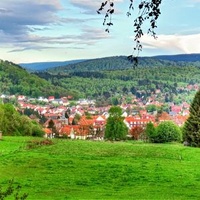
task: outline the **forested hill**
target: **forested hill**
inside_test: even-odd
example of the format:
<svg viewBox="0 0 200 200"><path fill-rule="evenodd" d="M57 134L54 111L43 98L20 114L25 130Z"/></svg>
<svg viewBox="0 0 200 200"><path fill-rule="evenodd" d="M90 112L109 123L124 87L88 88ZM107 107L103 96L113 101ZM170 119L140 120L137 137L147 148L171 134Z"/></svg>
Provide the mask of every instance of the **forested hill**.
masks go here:
<svg viewBox="0 0 200 200"><path fill-rule="evenodd" d="M27 70L31 72L37 71L41 71L55 67L62 66L66 66L70 64L73 64L85 61L86 60L80 59L82 60L74 60L66 61L44 62L27 63L20 63L19 65L26 69Z"/></svg>
<svg viewBox="0 0 200 200"><path fill-rule="evenodd" d="M66 95L71 94L67 90L60 87L55 86L47 81L35 75L31 74L29 74L26 70L19 66L11 62L0 60L0 94L17 95L15 94L26 95L32 97L44 96L55 95L55 96Z"/></svg>
<svg viewBox="0 0 200 200"><path fill-rule="evenodd" d="M178 62L184 61L185 62L200 62L200 54L180 54L176 55L167 55L153 56L152 58L160 59L162 60L166 60Z"/></svg>
<svg viewBox="0 0 200 200"><path fill-rule="evenodd" d="M57 74L58 73L80 72L93 71L103 71L131 69L131 67L132 69L134 64L129 61L126 56L113 56L115 57L110 57L94 59L89 60L81 62L74 64L70 64L70 65L52 68L47 70L49 72ZM180 67L187 66L200 66L200 58L199 61L192 59L190 61L188 57L187 62L182 60L177 57L177 59L174 58L174 62L173 60L168 60L172 57L162 56L164 57L140 57L138 61L138 67L164 67L169 66L167 67L178 66L182 66Z"/></svg>
<svg viewBox="0 0 200 200"><path fill-rule="evenodd" d="M133 63L132 63L128 60L126 56L115 56L113 57L109 57L93 59L78 63L74 64L69 64L71 65L57 67L49 69L47 71L52 73L67 72L67 73L70 72L96 71L101 71L120 70L133 68ZM160 61L154 58L139 58L139 63L138 67L157 66L166 66L167 62L169 64L168 62L164 61ZM171 65L174 63L170 61Z"/></svg>

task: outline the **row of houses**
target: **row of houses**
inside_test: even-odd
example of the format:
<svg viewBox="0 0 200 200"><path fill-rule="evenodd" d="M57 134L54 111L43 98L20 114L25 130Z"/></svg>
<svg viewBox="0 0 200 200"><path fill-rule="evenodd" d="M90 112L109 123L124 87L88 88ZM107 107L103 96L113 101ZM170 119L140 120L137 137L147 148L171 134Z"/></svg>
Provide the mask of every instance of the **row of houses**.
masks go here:
<svg viewBox="0 0 200 200"><path fill-rule="evenodd" d="M49 127L49 123L48 125L50 118L44 125L45 137L50 138L55 137L55 134L57 134L57 137L64 137L74 139L84 139L103 140L104 136L107 117L107 116L103 115L99 115L87 117L88 116L82 115L78 123L74 126L71 122L71 118L63 120L62 118L58 119L52 119L55 125L57 132L58 133L54 133L52 129L47 127ZM171 116L167 113L162 113L158 118L152 115L148 114L144 114L141 116L138 115L134 116L130 116L124 117L124 122L128 128L130 137L131 132L135 127L139 127L143 129L145 129L146 125L151 122L156 126L161 122L170 120L175 122L177 125L182 126L187 119L187 116L181 116L173 117Z"/></svg>

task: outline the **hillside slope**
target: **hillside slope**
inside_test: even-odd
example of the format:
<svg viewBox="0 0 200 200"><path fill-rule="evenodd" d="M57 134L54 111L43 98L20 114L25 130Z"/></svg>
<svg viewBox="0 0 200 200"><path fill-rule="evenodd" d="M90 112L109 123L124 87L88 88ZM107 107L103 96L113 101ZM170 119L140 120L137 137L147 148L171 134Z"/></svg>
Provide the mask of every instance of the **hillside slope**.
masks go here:
<svg viewBox="0 0 200 200"><path fill-rule="evenodd" d="M19 66L11 62L0 60L0 94L11 94L9 95L15 94L26 95L32 97L45 96L54 95L56 96L65 95L69 94L67 90L52 84L45 80L35 75L31 74L29 74L26 70Z"/></svg>
<svg viewBox="0 0 200 200"><path fill-rule="evenodd" d="M187 62L200 62L200 54L179 54L175 55L167 55L153 56L153 58L161 59L162 60L166 60L178 62L182 61Z"/></svg>
<svg viewBox="0 0 200 200"><path fill-rule="evenodd" d="M93 59L73 64L70 64L66 66L62 66L49 69L47 69L48 72L55 73L66 73L73 72L98 71L119 70L132 69L134 64L129 61L126 56L113 56L115 57L110 57ZM164 67L169 66L167 67L178 66L182 67L187 66L200 66L200 59L199 61L194 59L194 56L189 57L189 55L183 62L183 56L177 56L179 55L172 57L174 56L152 57L140 57L138 60L138 68L143 67Z"/></svg>
<svg viewBox="0 0 200 200"><path fill-rule="evenodd" d="M26 63L20 63L19 65L26 69L26 70L31 71L41 71L52 68L60 66L66 66L70 64L74 64L85 61L86 60L72 60L68 61L46 62L42 62Z"/></svg>

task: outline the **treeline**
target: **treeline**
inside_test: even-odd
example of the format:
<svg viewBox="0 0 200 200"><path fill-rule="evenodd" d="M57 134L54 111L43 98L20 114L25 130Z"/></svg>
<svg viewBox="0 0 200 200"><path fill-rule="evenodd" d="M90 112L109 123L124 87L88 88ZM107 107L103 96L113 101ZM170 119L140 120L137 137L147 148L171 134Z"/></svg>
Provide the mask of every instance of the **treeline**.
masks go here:
<svg viewBox="0 0 200 200"><path fill-rule="evenodd" d="M74 64L66 65L68 66L63 66L52 68L47 70L48 72L57 74L60 73L81 72L97 72L119 70L133 69L133 63L130 62L126 56L116 56L112 57L100 58L88 60ZM190 66L199 67L200 65L200 61L190 62L168 60L160 59L152 57L140 57L138 60L138 68L155 67L167 67L165 66L171 67L175 66L184 67Z"/></svg>
<svg viewBox="0 0 200 200"><path fill-rule="evenodd" d="M0 104L0 131L1 131L3 135L16 136L42 136L44 133L41 125L35 121L30 119L28 116L22 115L18 112L12 104Z"/></svg>

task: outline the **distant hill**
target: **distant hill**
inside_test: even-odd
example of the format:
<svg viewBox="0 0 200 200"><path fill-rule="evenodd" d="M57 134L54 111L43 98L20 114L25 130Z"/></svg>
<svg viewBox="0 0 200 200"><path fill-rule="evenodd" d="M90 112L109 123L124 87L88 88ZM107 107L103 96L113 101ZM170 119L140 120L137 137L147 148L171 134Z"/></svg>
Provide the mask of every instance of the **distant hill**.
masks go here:
<svg viewBox="0 0 200 200"><path fill-rule="evenodd" d="M17 95L17 94L24 95L31 97L37 97L42 96L46 97L52 95L56 96L57 97L68 95L72 95L71 92L66 89L60 87L59 84L54 81L54 83L51 83L33 74L28 73L27 71L20 66L8 61L6 61L0 60L0 94Z"/></svg>
<svg viewBox="0 0 200 200"><path fill-rule="evenodd" d="M152 58L160 59L162 60L166 60L178 62L180 61L189 62L199 62L200 60L200 54L179 54L177 55L165 55L153 56Z"/></svg>
<svg viewBox="0 0 200 200"><path fill-rule="evenodd" d="M73 64L78 63L86 60L82 59L79 59L81 60L74 60L66 61L62 61L46 62L42 62L26 63L20 63L19 65L24 68L28 70L29 71L41 71L55 67L62 66L66 66L70 64Z"/></svg>
<svg viewBox="0 0 200 200"><path fill-rule="evenodd" d="M46 70L52 72L63 72L86 71L94 71L109 70L128 69L133 67L133 65L127 58L127 56L115 56L111 57L108 57L92 59L87 60L85 59L55 62L46 62L24 63L20 63L19 65L31 72L40 71L44 71ZM189 65L196 66L200 66L200 54L181 54L177 55L163 55L148 57L140 57L139 59L139 63L138 67L154 67L159 66L157 67L164 66L184 66Z"/></svg>
<svg viewBox="0 0 200 200"><path fill-rule="evenodd" d="M133 68L133 63L132 63L128 60L126 56L112 56L114 57L109 57L93 59L77 63L75 63L63 66L47 69L48 72L55 73L64 73L92 71L100 71L121 70ZM199 61L200 55L200 54L193 54L187 55L185 54L186 57L184 61L184 55L161 56L147 57L139 57L138 67L152 67L181 66L181 67L186 66L200 66L200 58Z"/></svg>

